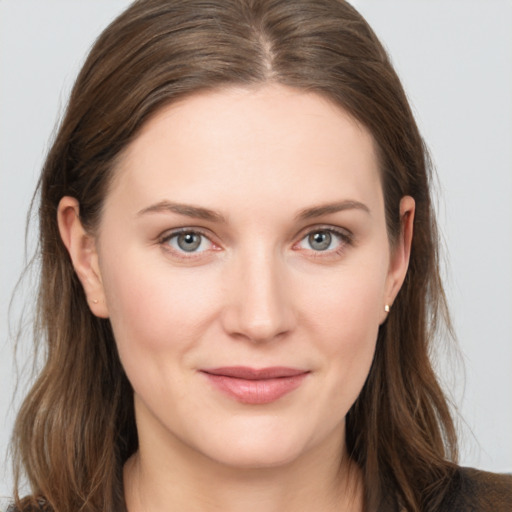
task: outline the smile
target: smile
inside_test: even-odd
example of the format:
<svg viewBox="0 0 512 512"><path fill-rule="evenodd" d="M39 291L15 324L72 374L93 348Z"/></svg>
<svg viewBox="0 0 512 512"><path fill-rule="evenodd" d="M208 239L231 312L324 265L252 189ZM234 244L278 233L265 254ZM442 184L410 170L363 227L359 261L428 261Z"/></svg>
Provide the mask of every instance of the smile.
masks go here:
<svg viewBox="0 0 512 512"><path fill-rule="evenodd" d="M226 367L203 370L201 371L215 388L231 398L243 403L256 405L274 402L299 387L309 372L304 370L284 367L272 367L259 369L237 366L239 367Z"/></svg>

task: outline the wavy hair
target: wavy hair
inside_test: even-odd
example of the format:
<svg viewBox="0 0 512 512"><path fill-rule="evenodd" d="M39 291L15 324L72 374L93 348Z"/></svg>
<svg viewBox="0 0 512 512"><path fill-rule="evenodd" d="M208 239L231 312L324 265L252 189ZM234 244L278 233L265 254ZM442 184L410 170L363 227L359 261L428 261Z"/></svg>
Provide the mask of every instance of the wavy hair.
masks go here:
<svg viewBox="0 0 512 512"><path fill-rule="evenodd" d="M197 92L235 85L248 87L276 83L321 94L349 113L369 130L377 146L385 201L387 228L391 243L400 233L399 201L405 194L415 198L416 208L410 265L405 281L386 322L380 328L374 360L365 386L346 418L348 453L363 471L366 511L373 512L386 503L397 503L411 511L434 511L441 500L453 471L457 452L455 431L447 402L435 376L429 356L438 326L449 321L438 266L438 237L430 195L431 169L427 153L400 82L383 47L368 24L350 4L340 0L137 0L98 37L74 85L67 109L46 160L38 185L41 271L37 310L37 343L45 345L45 364L20 410L13 437L16 486L25 473L33 495L22 499L16 494L17 509L28 510L39 503L56 512L118 512L125 509L121 468L137 447L132 390L120 362L109 321L93 316L58 231L57 210L60 199L67 194L79 200L81 222L93 234L101 219L102 206L119 157L149 119L162 107Z"/></svg>

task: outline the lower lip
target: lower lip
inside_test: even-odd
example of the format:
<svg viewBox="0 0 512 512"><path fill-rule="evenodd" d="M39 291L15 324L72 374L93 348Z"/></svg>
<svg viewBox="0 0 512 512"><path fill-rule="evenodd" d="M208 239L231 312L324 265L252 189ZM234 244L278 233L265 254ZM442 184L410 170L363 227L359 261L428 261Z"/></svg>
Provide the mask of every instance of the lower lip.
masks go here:
<svg viewBox="0 0 512 512"><path fill-rule="evenodd" d="M298 388L306 377L307 373L286 377L252 380L203 373L216 388L228 396L242 403L255 405L271 403L277 400Z"/></svg>

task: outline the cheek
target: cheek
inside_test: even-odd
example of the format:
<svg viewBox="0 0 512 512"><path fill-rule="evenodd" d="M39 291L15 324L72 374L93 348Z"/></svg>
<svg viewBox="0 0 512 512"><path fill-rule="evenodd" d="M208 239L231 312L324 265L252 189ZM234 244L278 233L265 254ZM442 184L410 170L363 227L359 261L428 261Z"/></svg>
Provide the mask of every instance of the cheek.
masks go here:
<svg viewBox="0 0 512 512"><path fill-rule="evenodd" d="M178 350L182 347L187 347L197 339L199 334L208 323L208 319L215 315L215 305L219 303L212 277L205 272L172 271L166 263L149 265L133 254L132 257L110 258L102 269L103 283L112 326L120 352L130 353L130 357L137 357L137 353L156 352L170 348Z"/></svg>
<svg viewBox="0 0 512 512"><path fill-rule="evenodd" d="M347 293L352 290L348 287L338 303L334 300L325 304L323 316L323 325L318 328L323 329L324 335L320 337L319 342L322 346L323 353L329 356L331 366L337 366L337 374L347 382L357 383L365 379L373 358L379 325L379 319L374 305L375 301L375 295L354 288L354 293ZM322 313L319 309L316 314L320 317Z"/></svg>
<svg viewBox="0 0 512 512"><path fill-rule="evenodd" d="M358 269L348 268L334 275L323 286L315 288L315 293L310 295L307 310L307 324L311 333L315 333L316 343L323 354L327 356L329 377L333 394L330 398L343 401L345 406L350 406L357 397L367 377L373 358L382 314L385 285L385 272L375 270L379 266L374 266Z"/></svg>
<svg viewBox="0 0 512 512"><path fill-rule="evenodd" d="M386 281L386 261L378 264L354 266L348 266L332 272L323 279L312 279L310 285L302 285L302 293L297 289L296 294L303 293L305 305L304 310L309 312L308 317L311 322L316 324L318 329L324 329L333 334L327 338L341 337L348 342L352 339L355 344L363 337L377 332L384 308Z"/></svg>

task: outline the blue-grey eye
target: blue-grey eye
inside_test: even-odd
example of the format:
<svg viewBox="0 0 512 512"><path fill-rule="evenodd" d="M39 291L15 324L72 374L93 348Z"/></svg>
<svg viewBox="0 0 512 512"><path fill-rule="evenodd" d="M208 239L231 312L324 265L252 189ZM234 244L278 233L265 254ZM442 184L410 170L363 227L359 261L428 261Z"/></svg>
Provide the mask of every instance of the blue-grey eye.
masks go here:
<svg viewBox="0 0 512 512"><path fill-rule="evenodd" d="M333 229L329 229L319 229L311 231L300 240L296 247L309 251L322 252L334 251L342 247L348 243L348 236L338 232Z"/></svg>
<svg viewBox="0 0 512 512"><path fill-rule="evenodd" d="M202 235L195 233L192 232L188 233L182 233L177 236L177 243L180 249L186 252L191 252L195 251L200 247L202 239Z"/></svg>
<svg viewBox="0 0 512 512"><path fill-rule="evenodd" d="M175 250L179 252L194 253L206 251L211 248L212 244L208 238L200 233L192 231L186 231L177 233L169 237L167 243Z"/></svg>
<svg viewBox="0 0 512 512"><path fill-rule="evenodd" d="M324 251L330 248L332 241L333 236L329 231L320 231L314 232L308 235L308 243L311 248L316 251Z"/></svg>

